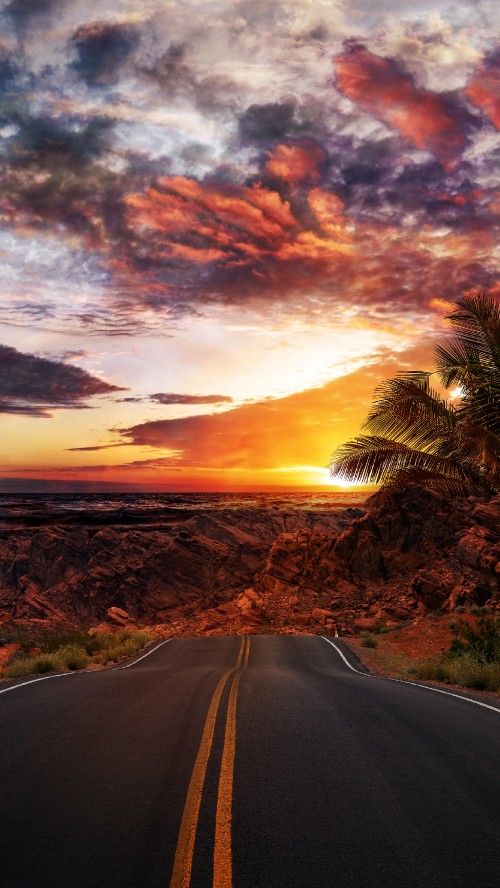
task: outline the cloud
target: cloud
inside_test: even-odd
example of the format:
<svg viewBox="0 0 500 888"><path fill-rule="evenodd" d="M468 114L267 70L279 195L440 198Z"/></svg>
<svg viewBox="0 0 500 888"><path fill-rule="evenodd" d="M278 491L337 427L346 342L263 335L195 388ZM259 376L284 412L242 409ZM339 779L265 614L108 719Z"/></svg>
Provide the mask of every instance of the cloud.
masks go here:
<svg viewBox="0 0 500 888"><path fill-rule="evenodd" d="M325 466L332 449L353 434L353 430L361 424L370 404L373 390L378 382L408 366L428 367L432 360L430 343L424 343L404 354L381 351L371 364L356 372L321 386L281 398L268 399L250 404L246 404L218 413L151 421L118 430L126 443L170 451L170 455L159 454L146 460L137 460L120 467L133 470L153 465L159 468L193 468L223 471L227 469L267 470L300 465Z"/></svg>
<svg viewBox="0 0 500 888"><path fill-rule="evenodd" d="M322 147L305 140L276 147L266 155L265 163L270 165L275 178L246 185L168 175L143 192L127 195L129 237L121 254L117 254L112 265L116 283L128 288L131 311L146 308L161 311L163 306L187 312L203 312L213 304L257 307L265 314L273 297L273 310L282 316L312 317L320 311L332 320L348 305L361 314L367 309L395 316L404 304L407 311L427 311L431 292L449 299L466 288L492 286L496 273L491 251L493 245L492 214L470 184L460 187L446 179L437 161L431 166L428 183L421 164L400 165L397 172L383 154L379 182L374 175L372 190L358 183L366 179L378 156L373 151L356 171L352 166L350 182L333 191L322 171L325 155ZM446 227L434 236L431 215ZM462 237L456 237L452 229L457 228Z"/></svg>
<svg viewBox="0 0 500 888"><path fill-rule="evenodd" d="M133 396L117 399L121 403L153 403L165 405L197 405L210 404L233 403L233 398L223 395L194 395L178 393L163 393L159 392L145 397L137 396Z"/></svg>
<svg viewBox="0 0 500 888"><path fill-rule="evenodd" d="M183 100L192 103L195 108L207 114L218 114L225 111L237 94L237 87L229 75L210 72L197 60L195 55L190 57L190 47L187 41L173 41L153 60L137 67L138 72L158 85L163 100L167 95L170 99Z"/></svg>
<svg viewBox="0 0 500 888"><path fill-rule="evenodd" d="M123 442L118 443L99 445L80 446L78 447L66 448L66 451L71 452L77 452L84 451L84 452L105 450L112 449L120 447L129 446Z"/></svg>
<svg viewBox="0 0 500 888"><path fill-rule="evenodd" d="M0 219L12 228L24 231L40 229L56 231L63 242L76 233L86 249L100 248L116 227L120 225L123 184L120 176L107 169L100 161L107 149L111 131L111 120L98 115L88 120L78 115L63 115L56 119L47 116L29 114L24 107L9 110L8 121L17 130L9 144L9 163L4 165L1 176Z"/></svg>
<svg viewBox="0 0 500 888"><path fill-rule="evenodd" d="M308 122L299 122L296 118L297 103L294 98L287 101L262 104L252 104L239 116L238 123L240 135L244 142L259 143L266 144L276 142L287 136L295 135L308 127Z"/></svg>
<svg viewBox="0 0 500 888"><path fill-rule="evenodd" d="M281 144L269 153L265 166L265 171L272 177L282 181L293 187L305 182L312 183L317 182L321 176L321 166L326 160L326 154L322 147L309 140L305 140L296 144Z"/></svg>
<svg viewBox="0 0 500 888"><path fill-rule="evenodd" d="M106 140L109 135L110 121L104 117L95 117L89 121L74 115L55 120L45 116L34 116L21 110L13 110L10 114L10 120L19 129L11 145L11 155L13 159L22 158L24 162L29 158L36 160L39 165L49 166L55 162L66 164L75 162L85 164L98 158L106 148Z"/></svg>
<svg viewBox="0 0 500 888"><path fill-rule="evenodd" d="M71 41L76 51L78 59L72 65L78 74L88 85L96 85L112 83L117 79L120 69L138 43L138 35L132 25L99 21L95 21L81 25L73 36Z"/></svg>
<svg viewBox="0 0 500 888"><path fill-rule="evenodd" d="M16 494L21 493L78 493L83 494L87 493L136 492L143 491L143 485L139 485L120 481L116 482L104 482L88 480L78 480L74 479L68 480L35 478L29 477L17 477L0 477L0 493Z"/></svg>
<svg viewBox="0 0 500 888"><path fill-rule="evenodd" d="M377 56L368 51L366 47L352 41L347 43L343 52L334 57L337 88L365 111L376 117L398 132L408 144L416 148L434 153L444 168L449 171L456 166L467 143L466 126L470 121L465 110L460 108L451 98L417 87L412 77L402 71L395 61Z"/></svg>
<svg viewBox="0 0 500 888"><path fill-rule="evenodd" d="M31 23L33 19L40 19L45 18L64 5L65 0L11 0L4 8L4 13L10 17L17 29L21 32Z"/></svg>
<svg viewBox="0 0 500 888"><path fill-rule="evenodd" d="M179 404L190 405L229 403L233 401L231 397L220 395L194 395L171 393L157 393L149 395L149 400L155 403L166 405L177 405Z"/></svg>
<svg viewBox="0 0 500 888"><path fill-rule="evenodd" d="M84 358L88 356L88 352L83 349L67 349L58 355L54 355L52 356L55 360L59 360L63 362L72 362L72 361Z"/></svg>
<svg viewBox="0 0 500 888"><path fill-rule="evenodd" d="M88 406L85 402L92 397L107 395L124 389L109 383L92 375L78 367L23 353L9 346L0 345L0 413L14 413L39 417L50 417L49 409L82 409Z"/></svg>
<svg viewBox="0 0 500 888"><path fill-rule="evenodd" d="M11 0L6 9L7 36L2 44L0 66L10 94L0 114L0 219L3 230L19 238L5 265L12 269L0 318L24 326L38 321L51 329L134 336L175 327L181 317L202 318L216 310L249 310L256 320L335 319L346 307L372 311L426 310L428 285L450 294L450 288L490 285L497 275L486 235L496 220L493 188L495 159L487 139L493 135L471 103L495 120L493 54L477 67L483 43L458 12L417 19L401 10L375 29L371 15L354 14L347 4L296 0L286 4L240 3L220 15L209 6L175 3L168 9L157 0L140 9L128 2L90 9L58 0ZM449 230L469 235L469 251L461 248L450 278ZM21 255L27 242L36 240L41 262L27 261L25 275ZM67 248L70 258L55 256L49 271L48 238ZM340 52L343 38L356 32L370 49L351 42ZM336 52L337 90L331 88L331 55ZM433 248L416 234L437 231ZM475 64L467 95L460 89ZM431 91L438 88L453 86L454 94ZM317 208L329 205L331 219Z"/></svg>
<svg viewBox="0 0 500 888"><path fill-rule="evenodd" d="M135 281L135 294L147 289L149 299L154 300L156 290L161 301L190 300L205 302L212 300L238 302L244 298L245 292L279 288L285 281L299 283L300 279L314 273L333 274L336 266L348 263L353 250L350 237L344 226L342 203L334 196L326 194L322 202L314 189L294 207L274 188L257 181L247 186L214 181L201 182L193 178L171 176L161 178L153 188L126 197L129 242L134 248L119 255L111 268L121 281ZM285 190L318 178L324 154L320 146L278 146L267 158L267 172L282 180Z"/></svg>
<svg viewBox="0 0 500 888"><path fill-rule="evenodd" d="M467 86L466 93L472 103L482 111L491 121L496 128L500 130L500 49L486 58L483 63L473 74Z"/></svg>

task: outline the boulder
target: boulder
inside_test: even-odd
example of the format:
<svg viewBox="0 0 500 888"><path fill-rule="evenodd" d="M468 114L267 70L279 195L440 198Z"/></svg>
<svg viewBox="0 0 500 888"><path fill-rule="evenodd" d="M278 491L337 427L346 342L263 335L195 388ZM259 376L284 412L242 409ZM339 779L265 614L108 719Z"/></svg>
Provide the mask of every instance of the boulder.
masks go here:
<svg viewBox="0 0 500 888"><path fill-rule="evenodd" d="M108 609L108 610L106 615L108 619L119 625L123 626L127 625L130 621L130 617L128 613L124 610L120 608L116 607L112 607Z"/></svg>

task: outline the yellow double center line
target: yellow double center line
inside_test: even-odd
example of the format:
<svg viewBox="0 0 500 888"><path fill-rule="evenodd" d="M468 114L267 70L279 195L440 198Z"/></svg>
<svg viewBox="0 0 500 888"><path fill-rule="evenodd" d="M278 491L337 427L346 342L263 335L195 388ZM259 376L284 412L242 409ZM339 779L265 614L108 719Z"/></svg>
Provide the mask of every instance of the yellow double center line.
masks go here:
<svg viewBox="0 0 500 888"><path fill-rule="evenodd" d="M215 835L213 888L232 888L232 864L231 841L232 797L236 735L236 709L238 689L241 676L247 667L251 640L245 636L242 640L237 663L235 668L226 672L220 679L211 701L187 794L178 839L170 888L189 888L191 879L196 833L204 783L212 746L215 727L220 700L229 677L233 675L229 696L217 802Z"/></svg>

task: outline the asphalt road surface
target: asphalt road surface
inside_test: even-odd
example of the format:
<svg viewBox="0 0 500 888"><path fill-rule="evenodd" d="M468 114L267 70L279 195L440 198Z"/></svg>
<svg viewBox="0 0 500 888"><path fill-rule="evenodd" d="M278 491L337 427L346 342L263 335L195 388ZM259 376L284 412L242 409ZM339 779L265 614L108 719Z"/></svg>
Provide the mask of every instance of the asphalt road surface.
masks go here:
<svg viewBox="0 0 500 888"><path fill-rule="evenodd" d="M28 684L0 685L0 883L3 888L306 888L462 888L497 888L500 883L500 706L487 699L483 707L460 697L353 672L348 663L364 671L342 642L318 637L250 637L173 639L125 668L50 678Z"/></svg>

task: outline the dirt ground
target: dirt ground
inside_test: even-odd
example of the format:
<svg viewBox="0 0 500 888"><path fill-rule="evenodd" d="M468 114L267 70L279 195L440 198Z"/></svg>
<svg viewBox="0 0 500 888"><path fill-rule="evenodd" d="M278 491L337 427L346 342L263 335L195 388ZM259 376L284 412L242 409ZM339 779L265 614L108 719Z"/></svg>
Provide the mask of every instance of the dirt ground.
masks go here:
<svg viewBox="0 0 500 888"><path fill-rule="evenodd" d="M476 625L476 617L467 614L435 615L421 616L411 624L389 632L373 636L376 640L377 648L363 647L362 637L354 637L345 639L348 645L362 663L375 675L412 681L419 681L408 670L420 660L438 656L449 650L453 637L452 624L459 619L463 619L470 624ZM475 691L467 687L466 694L484 696L498 701L500 692ZM427 680L423 683L450 689L465 690L456 686L439 682Z"/></svg>

